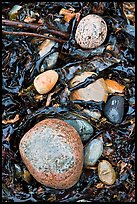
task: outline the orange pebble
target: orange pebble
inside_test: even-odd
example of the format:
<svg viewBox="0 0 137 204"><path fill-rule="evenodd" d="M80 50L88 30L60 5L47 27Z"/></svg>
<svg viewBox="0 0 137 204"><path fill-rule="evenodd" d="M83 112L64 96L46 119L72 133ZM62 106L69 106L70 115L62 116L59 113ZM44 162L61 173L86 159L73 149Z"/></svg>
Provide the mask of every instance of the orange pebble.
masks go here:
<svg viewBox="0 0 137 204"><path fill-rule="evenodd" d="M105 82L107 86L108 91L109 93L113 93L118 92L119 93L123 93L124 91L125 86L120 84L117 82L113 80L107 79L106 78Z"/></svg>

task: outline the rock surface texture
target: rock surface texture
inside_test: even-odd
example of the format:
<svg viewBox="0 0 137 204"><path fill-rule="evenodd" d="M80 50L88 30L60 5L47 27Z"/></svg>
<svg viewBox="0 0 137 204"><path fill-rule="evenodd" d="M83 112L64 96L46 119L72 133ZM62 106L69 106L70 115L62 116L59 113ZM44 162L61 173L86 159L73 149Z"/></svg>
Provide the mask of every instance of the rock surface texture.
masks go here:
<svg viewBox="0 0 137 204"><path fill-rule="evenodd" d="M82 172L83 164L83 146L79 135L75 129L71 126L65 122L61 120L52 118L53 119L46 119L38 123L25 134L20 141L19 148L22 159L28 169L35 179L42 184L48 187L51 187L57 189L67 189L71 187L77 183L79 179Z"/></svg>
<svg viewBox="0 0 137 204"><path fill-rule="evenodd" d="M90 49L95 48L99 46L105 41L107 34L107 25L103 18L97 15L93 14L89 14L81 19L77 27L75 37L76 41L80 46L81 47L85 49Z"/></svg>

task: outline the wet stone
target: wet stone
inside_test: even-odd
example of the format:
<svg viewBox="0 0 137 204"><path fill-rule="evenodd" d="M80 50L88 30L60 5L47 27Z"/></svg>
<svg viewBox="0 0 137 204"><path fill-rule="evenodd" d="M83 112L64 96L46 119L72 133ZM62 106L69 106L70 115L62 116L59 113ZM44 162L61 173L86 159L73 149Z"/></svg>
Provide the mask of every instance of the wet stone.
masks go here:
<svg viewBox="0 0 137 204"><path fill-rule="evenodd" d="M111 164L106 160L102 160L98 165L98 174L99 178L104 184L111 185L115 182L116 178L116 174Z"/></svg>
<svg viewBox="0 0 137 204"><path fill-rule="evenodd" d="M59 77L57 72L53 70L49 70L47 71L46 71L38 75L34 80L34 86L38 93L41 94L45 94L49 92L55 85L58 80L58 76Z"/></svg>
<svg viewBox="0 0 137 204"><path fill-rule="evenodd" d="M92 100L98 102L102 101L106 102L108 96L107 87L104 79L102 78L100 78L98 79L85 87L86 88L82 88L72 91L72 92L70 96L71 100L82 100L87 101ZM92 76L94 72L84 72L81 74L76 76L70 81L71 87L74 87L82 82L84 82L87 78Z"/></svg>
<svg viewBox="0 0 137 204"><path fill-rule="evenodd" d="M38 123L25 134L20 141L19 148L22 160L33 177L39 182L47 187L51 187L57 189L66 189L71 187L77 183L79 179L82 172L83 164L83 146L79 135L75 129L67 123L61 120L52 118L53 119L46 119Z"/></svg>
<svg viewBox="0 0 137 204"><path fill-rule="evenodd" d="M39 46L39 53L40 57L43 57L44 55L49 53L55 46L58 47L58 43L57 43L54 41L47 39ZM58 59L59 53L60 52L54 52L48 56L44 59L42 64L41 69L43 69L43 70L47 68L50 69L54 68L53 67L56 63ZM47 36L47 34L44 35ZM53 36L51 35L50 35L51 37Z"/></svg>
<svg viewBox="0 0 137 204"><path fill-rule="evenodd" d="M103 141L102 143L101 139L93 139L92 141L88 143L89 144L85 147L84 156L84 166L87 167L94 166L98 160L101 156L103 152Z"/></svg>
<svg viewBox="0 0 137 204"><path fill-rule="evenodd" d="M107 117L110 122L115 123L121 123L123 119L124 111L124 97L122 96L112 96L107 102L104 108L104 113L106 117Z"/></svg>
<svg viewBox="0 0 137 204"><path fill-rule="evenodd" d="M71 116L71 119L65 119L64 121L68 123L68 124L72 126L76 129L80 136L82 141L87 141L93 134L93 128L86 120L82 119L77 116L76 116L73 114L69 115Z"/></svg>
<svg viewBox="0 0 137 204"><path fill-rule="evenodd" d="M105 41L107 34L107 25L103 18L99 16L94 14L90 14L82 18L79 23L77 27L75 37L76 41L80 46L81 47L85 49L90 49L98 47Z"/></svg>

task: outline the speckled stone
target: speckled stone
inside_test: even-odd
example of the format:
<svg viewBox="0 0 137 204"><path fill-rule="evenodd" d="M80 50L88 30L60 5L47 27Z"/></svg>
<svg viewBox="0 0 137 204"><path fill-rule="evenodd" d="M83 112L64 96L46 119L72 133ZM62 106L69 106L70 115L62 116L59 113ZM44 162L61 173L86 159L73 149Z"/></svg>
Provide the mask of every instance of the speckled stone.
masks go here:
<svg viewBox="0 0 137 204"><path fill-rule="evenodd" d="M81 47L87 49L95 48L100 46L105 40L107 35L107 25L103 18L97 15L93 14L89 14L81 19L77 27L75 37L76 41L80 46Z"/></svg>
<svg viewBox="0 0 137 204"><path fill-rule="evenodd" d="M57 119L52 118L50 119L46 119L38 123L25 134L22 138L19 145L19 149L22 159L29 171L36 180L47 187L51 187L57 189L67 189L71 187L77 183L79 179L82 172L83 164L83 146L79 135L75 129L64 121Z"/></svg>
<svg viewBox="0 0 137 204"><path fill-rule="evenodd" d="M111 164L106 160L102 160L98 165L98 175L101 181L106 184L109 185L111 185L115 182L116 178L116 174Z"/></svg>

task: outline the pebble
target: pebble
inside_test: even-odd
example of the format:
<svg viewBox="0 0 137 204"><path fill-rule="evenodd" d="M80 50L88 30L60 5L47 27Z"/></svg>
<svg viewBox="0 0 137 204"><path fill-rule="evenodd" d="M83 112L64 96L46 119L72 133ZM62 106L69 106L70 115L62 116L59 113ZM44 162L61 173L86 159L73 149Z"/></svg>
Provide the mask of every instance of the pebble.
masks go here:
<svg viewBox="0 0 137 204"><path fill-rule="evenodd" d="M111 164L107 160L103 160L99 162L98 167L98 174L99 178L104 184L111 185L115 182L116 178L116 174Z"/></svg>
<svg viewBox="0 0 137 204"><path fill-rule="evenodd" d="M55 47L55 44L57 48L58 44L57 42L56 44L56 42L52 40L46 39L39 47L39 53L40 57L44 56L46 54L51 51L52 48ZM53 67L56 63L58 59L59 53L60 52L55 52L46 57L45 58L43 61L41 68L42 71L42 69L44 70L46 68L50 69L53 68ZM51 37L53 36L51 35L50 35Z"/></svg>
<svg viewBox="0 0 137 204"><path fill-rule="evenodd" d="M16 20L19 10L23 7L19 5L14 5L8 14L9 15L9 19L12 20Z"/></svg>
<svg viewBox="0 0 137 204"><path fill-rule="evenodd" d="M123 119L124 111L124 97L122 96L112 96L107 102L104 108L104 113L106 117L107 117L110 122L115 123L121 123Z"/></svg>
<svg viewBox="0 0 137 204"><path fill-rule="evenodd" d="M37 90L39 94L45 94L49 92L55 85L58 80L58 73L56 71L52 70L47 70L49 71L46 71L38 75L34 80L34 86L36 90Z"/></svg>
<svg viewBox="0 0 137 204"><path fill-rule="evenodd" d="M73 114L71 114L69 115L73 118L71 119L65 119L64 121L68 123L68 124L72 126L76 129L80 136L82 141L87 141L93 134L93 128L86 120L82 119L79 117Z"/></svg>
<svg viewBox="0 0 137 204"><path fill-rule="evenodd" d="M59 14L64 16L64 18L62 18L66 21L65 22L69 23L71 19L75 16L76 16L77 20L78 21L80 17L80 13L76 13L72 10L67 10L69 9L62 8L59 13Z"/></svg>
<svg viewBox="0 0 137 204"><path fill-rule="evenodd" d="M85 49L90 49L98 47L105 41L107 34L107 25L103 18L97 15L93 14L89 14L81 19L77 27L75 35L75 39L76 41L80 46L81 47Z"/></svg>
<svg viewBox="0 0 137 204"><path fill-rule="evenodd" d="M89 142L87 146L85 147L84 156L84 166L87 167L94 166L98 160L101 156L103 152L103 141L102 143L101 139L93 139L93 140Z"/></svg>
<svg viewBox="0 0 137 204"><path fill-rule="evenodd" d="M79 135L75 129L67 123L62 120L54 118L49 119L45 119L38 123L25 134L22 138L19 145L19 149L21 157L24 163L31 174L37 181L46 186L57 189L68 189L74 185L78 182L82 172L83 164L83 145Z"/></svg>
<svg viewBox="0 0 137 204"><path fill-rule="evenodd" d="M94 82L90 84L84 88L82 88L72 91L70 98L73 100L82 100L87 101L92 100L98 102L102 101L106 102L108 96L107 87L105 82L103 78L99 78ZM93 73L94 72L84 72L81 74L76 76L72 79L70 83L72 87L73 87L82 82L88 77L91 77Z"/></svg>
<svg viewBox="0 0 137 204"><path fill-rule="evenodd" d="M84 114L85 113L92 118L95 118L93 119L99 120L101 117L101 112L100 111L95 109L96 110L92 109L94 110L89 109L91 110L87 109L83 109Z"/></svg>
<svg viewBox="0 0 137 204"><path fill-rule="evenodd" d="M108 92L109 93L115 93L115 92L119 93L123 93L124 91L125 86L120 84L117 82L113 80L107 79L106 78L105 82L107 86Z"/></svg>

